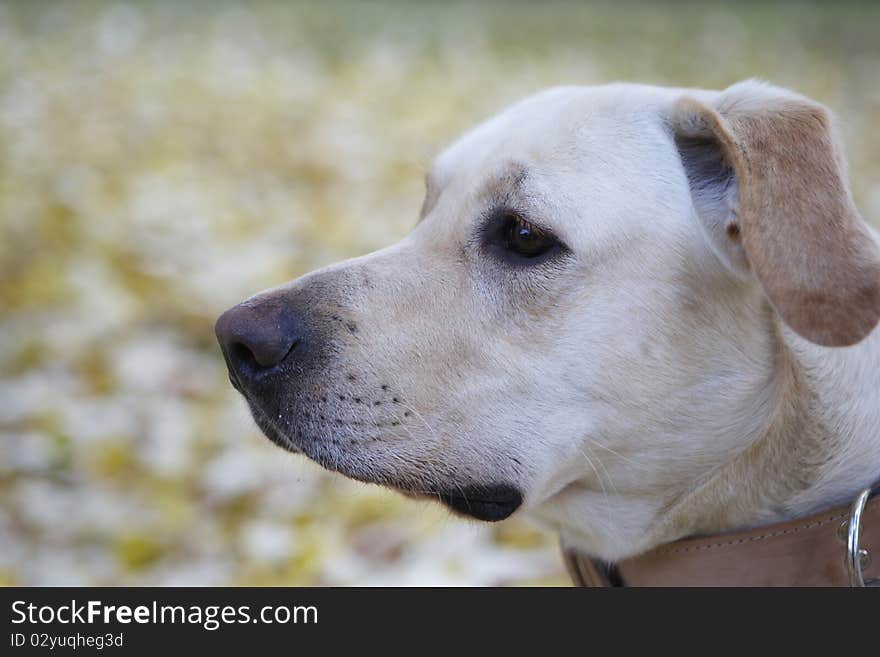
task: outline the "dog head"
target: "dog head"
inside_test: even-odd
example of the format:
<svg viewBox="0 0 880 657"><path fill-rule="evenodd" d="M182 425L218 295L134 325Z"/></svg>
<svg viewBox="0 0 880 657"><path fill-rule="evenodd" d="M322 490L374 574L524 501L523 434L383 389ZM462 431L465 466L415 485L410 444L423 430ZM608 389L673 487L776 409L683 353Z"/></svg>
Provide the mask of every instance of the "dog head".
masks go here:
<svg viewBox="0 0 880 657"><path fill-rule="evenodd" d="M661 511L759 435L774 399L775 355L782 330L822 345L852 345L872 330L880 314L880 260L875 243L851 204L843 164L824 108L794 93L750 81L718 93L627 85L552 89L525 100L467 134L438 157L430 172L420 220L410 235L391 248L336 264L250 298L222 315L215 328L235 386L246 399L260 428L274 441L346 476L437 499L462 514L499 521L523 506L562 529L577 527L577 543L598 556L617 559L646 547L642 537Z"/></svg>

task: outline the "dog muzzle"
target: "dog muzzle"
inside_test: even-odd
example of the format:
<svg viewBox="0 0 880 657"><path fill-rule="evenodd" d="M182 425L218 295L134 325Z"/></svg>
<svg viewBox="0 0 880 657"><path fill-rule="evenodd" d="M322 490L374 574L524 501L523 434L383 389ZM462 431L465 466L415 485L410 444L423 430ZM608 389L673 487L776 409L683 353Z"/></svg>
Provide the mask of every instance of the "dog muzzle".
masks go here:
<svg viewBox="0 0 880 657"><path fill-rule="evenodd" d="M850 505L838 507L807 517L752 529L703 537L689 538L660 546L644 554L612 564L589 558L563 545L563 556L574 585L588 587L661 586L716 586L723 587L746 586L880 586L880 482L862 492Z"/></svg>

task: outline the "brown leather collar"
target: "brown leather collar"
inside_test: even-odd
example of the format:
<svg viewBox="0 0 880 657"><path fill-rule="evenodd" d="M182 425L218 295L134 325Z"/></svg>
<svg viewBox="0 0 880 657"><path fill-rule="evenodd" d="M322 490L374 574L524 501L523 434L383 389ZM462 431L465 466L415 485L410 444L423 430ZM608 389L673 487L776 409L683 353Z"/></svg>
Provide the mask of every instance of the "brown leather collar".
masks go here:
<svg viewBox="0 0 880 657"><path fill-rule="evenodd" d="M839 507L810 516L778 524L706 537L689 538L661 546L641 555L611 565L589 558L563 546L564 559L574 585L593 587L626 586L848 586L852 583L848 560L847 535L855 510L854 505ZM861 551L861 573L865 581L880 579L880 494L880 485L876 485L866 495L860 522L853 525L856 529L853 546Z"/></svg>

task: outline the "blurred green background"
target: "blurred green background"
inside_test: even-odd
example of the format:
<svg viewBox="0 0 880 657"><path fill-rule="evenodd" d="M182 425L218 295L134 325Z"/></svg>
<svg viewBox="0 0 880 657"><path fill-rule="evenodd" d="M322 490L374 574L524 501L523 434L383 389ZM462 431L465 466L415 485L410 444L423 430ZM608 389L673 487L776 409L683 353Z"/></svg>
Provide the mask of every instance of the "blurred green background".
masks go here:
<svg viewBox="0 0 880 657"><path fill-rule="evenodd" d="M459 520L440 508L330 475L261 439L228 381L211 329L217 314L246 296L325 264L390 244L413 227L422 197L424 172L433 155L463 130L521 96L555 84L627 80L679 86L721 87L757 75L816 98L836 110L849 151L855 199L869 221L880 220L880 7L876 4L538 3L324 2L317 3L27 2L0 5L0 584L565 584L555 539L517 518L491 527Z"/></svg>

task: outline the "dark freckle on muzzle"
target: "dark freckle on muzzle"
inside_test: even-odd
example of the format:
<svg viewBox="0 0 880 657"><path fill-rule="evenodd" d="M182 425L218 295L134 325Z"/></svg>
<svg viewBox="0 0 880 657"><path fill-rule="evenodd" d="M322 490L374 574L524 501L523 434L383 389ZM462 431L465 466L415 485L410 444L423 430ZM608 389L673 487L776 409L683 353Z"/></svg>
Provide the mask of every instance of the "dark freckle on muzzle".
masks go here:
<svg viewBox="0 0 880 657"><path fill-rule="evenodd" d="M279 288L256 296L226 311L216 322L215 330L234 386L242 393L260 430L271 440L285 449L301 452L322 466L357 479L404 488L412 484L415 475L406 473L408 468L418 468L418 477L427 478L426 464L393 450L405 443L412 452L413 435L408 426L422 423L418 402L409 398L406 391L375 377L369 366L358 370L346 351L354 346L361 351L359 327L348 315L349 310L334 301L336 297L330 285ZM522 498L496 486L459 494L457 488L442 496L450 507L473 517L489 520L500 519L514 512Z"/></svg>

